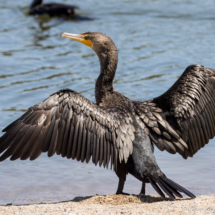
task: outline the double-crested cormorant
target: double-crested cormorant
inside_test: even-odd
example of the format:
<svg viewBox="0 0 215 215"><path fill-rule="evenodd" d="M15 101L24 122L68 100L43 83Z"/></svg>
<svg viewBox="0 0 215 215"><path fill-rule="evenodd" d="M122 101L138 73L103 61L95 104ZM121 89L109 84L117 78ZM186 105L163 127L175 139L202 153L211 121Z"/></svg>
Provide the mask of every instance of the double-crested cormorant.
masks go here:
<svg viewBox="0 0 215 215"><path fill-rule="evenodd" d="M123 189L127 173L131 174L142 182L141 194L145 194L145 183L150 183L161 197L165 197L164 192L171 198L182 197L181 192L191 197L196 197L187 190L166 177L159 167L153 154L153 143L162 151L165 150L172 154L179 153L185 158L191 157L215 135L215 70L209 69L199 65L190 65L172 87L162 95L149 101L134 101L127 98L113 88L113 81L117 66L118 58L117 49L112 40L103 33L95 32L87 32L78 35L74 34L64 33L60 36L76 40L92 48L98 56L100 63L100 73L96 83L95 89L96 105L78 93L66 88L54 93L46 100L29 108L27 112L4 129L5 134L0 139L0 161L7 159L15 160L19 158L23 160L27 159L34 160L43 152L47 152L49 157L56 154L88 163L91 158L93 163L108 167L110 162L119 179L117 194L123 194Z"/></svg>
<svg viewBox="0 0 215 215"><path fill-rule="evenodd" d="M55 3L51 3L43 4L43 0L33 0L32 4L30 5L29 14L32 15L39 15L48 14L48 15L53 17L53 16L69 18L72 19L77 17L77 15L75 13L75 9L79 9L77 8L79 7L70 5Z"/></svg>

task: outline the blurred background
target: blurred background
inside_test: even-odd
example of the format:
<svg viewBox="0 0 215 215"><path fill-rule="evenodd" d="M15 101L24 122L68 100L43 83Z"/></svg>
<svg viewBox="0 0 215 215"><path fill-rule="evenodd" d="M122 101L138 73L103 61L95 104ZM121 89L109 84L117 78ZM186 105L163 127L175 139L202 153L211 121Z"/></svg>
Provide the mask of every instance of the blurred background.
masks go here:
<svg viewBox="0 0 215 215"><path fill-rule="evenodd" d="M70 0L57 0L58 3L72 4L81 7L77 12L80 16L85 16L95 18L91 21L70 21L58 18L28 16L29 0L0 0L0 7L0 112L0 130L19 117L31 106L44 100L52 93L63 88L69 88L81 93L90 100L95 101L94 94L95 81L100 71L98 59L93 50L77 42L60 37L61 32L78 33L89 31L100 31L110 36L118 48L119 60L114 86L117 91L134 100L148 100L161 94L167 90L190 64L201 64L210 68L215 68L215 48L214 44L215 32L215 2L211 0L206 1L182 0L109 0L105 1L95 0L74 1ZM0 204L25 204L43 202L55 202L73 199L76 196L83 196L99 194L110 194L115 193L117 187L118 179L113 171L97 167L93 163L88 164L66 159L56 155L50 158L43 154L36 160L31 162L18 160L13 162L8 159L0 164ZM185 160L180 155L173 155L159 151L155 147L155 154L158 163L164 173L170 178L188 189L196 195L207 195L215 193L215 140L213 139L192 158ZM126 182L124 191L133 194L139 194L142 184L129 174ZM156 194L151 185L147 185L146 194ZM49 4L50 0L44 1Z"/></svg>

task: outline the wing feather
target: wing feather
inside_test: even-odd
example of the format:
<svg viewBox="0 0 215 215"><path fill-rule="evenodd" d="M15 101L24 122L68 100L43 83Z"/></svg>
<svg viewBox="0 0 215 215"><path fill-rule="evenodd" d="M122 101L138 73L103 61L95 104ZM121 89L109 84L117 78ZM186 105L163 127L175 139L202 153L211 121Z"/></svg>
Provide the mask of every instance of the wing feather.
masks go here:
<svg viewBox="0 0 215 215"><path fill-rule="evenodd" d="M44 142L46 136L49 128L49 125L48 124L46 125L41 129L37 139L36 140L32 148L30 156L30 160L35 160L42 152L42 146Z"/></svg>
<svg viewBox="0 0 215 215"><path fill-rule="evenodd" d="M87 144L86 159L87 164L90 160L91 156L91 142L92 136L93 134L88 131L87 134Z"/></svg>
<svg viewBox="0 0 215 215"><path fill-rule="evenodd" d="M107 170L109 165L110 159L111 154L110 156L111 153L111 148L110 150L111 145L109 144L109 140L107 140L107 155L106 153L107 159L107 165L106 163Z"/></svg>
<svg viewBox="0 0 215 215"><path fill-rule="evenodd" d="M50 145L48 151L48 157L50 157L54 155L56 150L58 137L58 131L59 133L58 128L59 120L58 118L55 122L55 123L52 136L51 139Z"/></svg>
<svg viewBox="0 0 215 215"><path fill-rule="evenodd" d="M67 139L66 139L64 144L65 144L64 150L65 154L65 157L66 155L68 159L71 158L72 154L72 152L74 140L75 129L75 125L74 121L75 121L76 114L74 113L71 123L69 123L67 124L71 126L69 127L67 135L68 136Z"/></svg>
<svg viewBox="0 0 215 215"><path fill-rule="evenodd" d="M25 143L27 142L27 141L30 137L34 131L37 126L35 124L34 126L30 126L28 130L28 132L26 132L26 136L25 134L21 140L20 139L20 144L17 144L16 148L15 149L12 156L11 156L10 160L15 160L21 157L21 156L25 150L25 148L29 145Z"/></svg>
<svg viewBox="0 0 215 215"><path fill-rule="evenodd" d="M103 143L105 143L104 137L103 133L101 137L100 136L100 141L99 156L99 164L100 168L102 164L104 160L103 152L104 153Z"/></svg>
<svg viewBox="0 0 215 215"><path fill-rule="evenodd" d="M94 162L96 166L99 160L99 156L100 144L100 139L97 135L96 137L96 142L94 142L95 146L94 151L95 149L95 152L94 157L95 155Z"/></svg>
<svg viewBox="0 0 215 215"><path fill-rule="evenodd" d="M107 147L107 143L108 145L107 140L105 134L103 136L103 155L102 153L103 159L103 166L104 168L107 164L107 152L108 154ZM101 160L100 158L100 162L101 164Z"/></svg>
<svg viewBox="0 0 215 215"><path fill-rule="evenodd" d="M43 142L42 152L47 152L49 148L52 137L53 132L55 125L55 116L53 116L51 120L51 122L49 126L48 131L46 135L44 143Z"/></svg>
<svg viewBox="0 0 215 215"><path fill-rule="evenodd" d="M190 65L172 87L162 95L149 101L141 102L134 102L137 114L141 122L138 124L144 123L144 129L149 133L152 140L157 145L160 150L162 150L164 145L167 152L170 148L174 151L172 146L168 143L169 149L166 144L162 144L162 140L171 142L176 149L184 158L191 157L211 139L215 136L215 70L210 69L199 65ZM146 115L150 112L153 114L158 122L158 128L156 128L152 122L150 123L151 118L146 118ZM157 139L153 138L153 134L157 134ZM159 131L164 132L159 135ZM153 108L150 104L154 104ZM152 124L154 127L150 128Z"/></svg>
<svg viewBox="0 0 215 215"><path fill-rule="evenodd" d="M22 155L20 155L20 159L23 160L25 160L29 158L31 153L31 149L32 149L37 138L42 128L42 123L41 123L39 124L38 124L31 136L27 141L24 147Z"/></svg>
<svg viewBox="0 0 215 215"><path fill-rule="evenodd" d="M52 94L49 98L38 104L33 106L23 115L4 129L5 133L0 139L0 161L9 157L13 160L20 158L24 160L28 158L32 160L36 159L42 152L46 152L49 157L53 156L55 153L64 157L75 159L89 162L92 155L92 160L97 166L97 162L101 166L107 167L111 158L111 166L116 169L118 160L127 162L129 156L132 152L133 148L132 142L134 139L134 129L131 128L129 115L114 109L105 109L96 105L77 93L71 90L65 89Z"/></svg>
<svg viewBox="0 0 215 215"><path fill-rule="evenodd" d="M82 145L82 149L80 153L80 156L79 161L80 159L83 163L86 157L87 145L87 132L85 128L85 125L83 128L83 136Z"/></svg>
<svg viewBox="0 0 215 215"><path fill-rule="evenodd" d="M59 127L59 131L57 143L58 143L56 149L56 154L59 155L61 154L63 147L64 136L66 128L66 122L68 117L69 119L68 113L69 115L69 110L67 105L65 105L65 109L64 107L63 111L58 127Z"/></svg>

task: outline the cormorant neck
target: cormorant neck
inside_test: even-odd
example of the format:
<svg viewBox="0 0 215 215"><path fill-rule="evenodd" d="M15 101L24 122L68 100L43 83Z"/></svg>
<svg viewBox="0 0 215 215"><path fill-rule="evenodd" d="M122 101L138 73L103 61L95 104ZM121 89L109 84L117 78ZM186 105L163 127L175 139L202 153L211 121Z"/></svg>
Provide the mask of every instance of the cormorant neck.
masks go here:
<svg viewBox="0 0 215 215"><path fill-rule="evenodd" d="M98 105L102 103L107 97L108 96L113 93L114 88L113 87L113 81L115 76L116 68L117 70L118 57L117 50L115 47L109 50L106 50L98 55L100 63L100 74L96 82L95 91L96 102Z"/></svg>
<svg viewBox="0 0 215 215"><path fill-rule="evenodd" d="M43 3L43 0L33 0L32 5L31 3L30 8L34 8L34 7Z"/></svg>

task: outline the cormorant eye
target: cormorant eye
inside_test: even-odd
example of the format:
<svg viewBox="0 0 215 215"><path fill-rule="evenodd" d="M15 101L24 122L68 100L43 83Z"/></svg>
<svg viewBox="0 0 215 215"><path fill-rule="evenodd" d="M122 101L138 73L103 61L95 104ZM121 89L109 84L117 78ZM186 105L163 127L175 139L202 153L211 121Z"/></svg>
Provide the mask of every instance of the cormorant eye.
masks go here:
<svg viewBox="0 0 215 215"><path fill-rule="evenodd" d="M91 37L90 36L86 36L86 39L90 39Z"/></svg>

